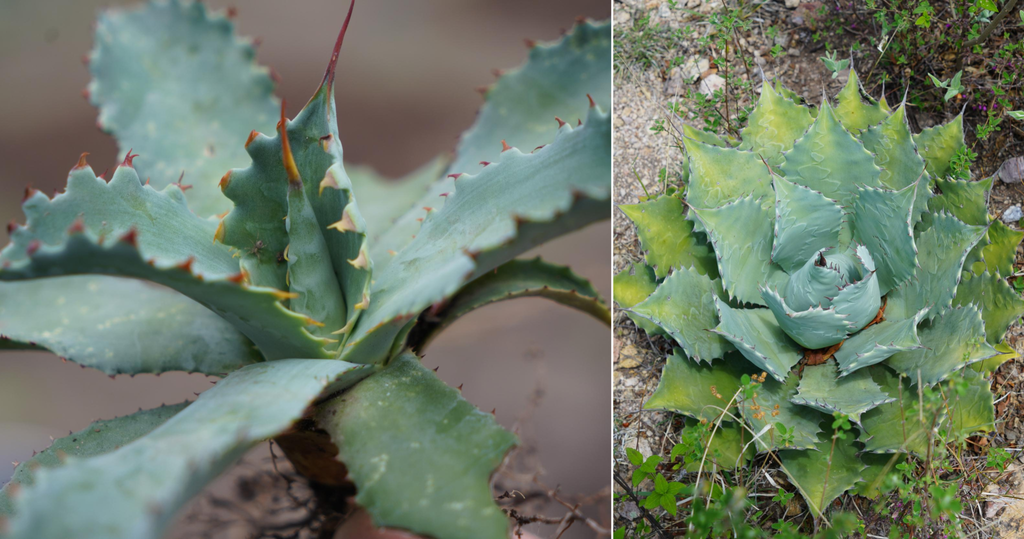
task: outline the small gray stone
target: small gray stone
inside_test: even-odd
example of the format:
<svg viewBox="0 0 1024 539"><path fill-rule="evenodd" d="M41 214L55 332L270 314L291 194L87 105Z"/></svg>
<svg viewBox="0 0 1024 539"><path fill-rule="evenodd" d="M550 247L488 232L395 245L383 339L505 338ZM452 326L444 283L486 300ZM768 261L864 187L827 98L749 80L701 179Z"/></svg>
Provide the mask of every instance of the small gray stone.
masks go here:
<svg viewBox="0 0 1024 539"><path fill-rule="evenodd" d="M1009 224L1018 222L1024 215L1024 213L1019 205L1015 205L1006 209L1003 213L1001 217L1003 222Z"/></svg>
<svg viewBox="0 0 1024 539"><path fill-rule="evenodd" d="M1024 156L1018 156L1006 160L1000 167L996 174L1003 183L1020 183L1024 177Z"/></svg>
<svg viewBox="0 0 1024 539"><path fill-rule="evenodd" d="M698 90L701 94L705 95L706 99L710 99L713 93L718 90L724 89L725 85L725 79L713 73L701 81Z"/></svg>

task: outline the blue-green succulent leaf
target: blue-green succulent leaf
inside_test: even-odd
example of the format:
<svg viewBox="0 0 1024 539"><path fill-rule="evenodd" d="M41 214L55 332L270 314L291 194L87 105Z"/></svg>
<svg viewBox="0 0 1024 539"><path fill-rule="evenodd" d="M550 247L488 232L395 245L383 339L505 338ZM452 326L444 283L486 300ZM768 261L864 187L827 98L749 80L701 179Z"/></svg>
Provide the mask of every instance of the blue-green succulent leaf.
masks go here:
<svg viewBox="0 0 1024 539"><path fill-rule="evenodd" d="M94 537L136 539L157 539L173 520L177 510L209 482L256 444L288 429L317 397L344 389L374 372L375 368L334 361L292 359L255 364L234 372L201 395L198 400L147 434L112 451L98 456L68 459L62 467L38 469L30 487L24 489L15 500L15 516L9 523L9 538L14 539L64 539L70 537ZM53 518L54 514L72 515L76 518Z"/></svg>
<svg viewBox="0 0 1024 539"><path fill-rule="evenodd" d="M643 263L631 263L629 268L625 269L613 278L613 299L620 309L626 310L628 317L641 329L651 335L665 335L664 331L649 320L628 310L647 299L658 287L657 279L653 269Z"/></svg>
<svg viewBox="0 0 1024 539"><path fill-rule="evenodd" d="M448 170L453 173L477 174L483 167L478 162L497 160L503 138L509 145L526 151L551 142L555 137L559 126L556 117L575 124L577 119L587 118L588 94L602 110L611 110L611 22L580 21L559 41L537 44L530 49L529 58L522 66L505 72L488 90L474 125L463 134L456 149L456 157Z"/></svg>
<svg viewBox="0 0 1024 539"><path fill-rule="evenodd" d="M0 282L0 338L38 345L70 361L99 370L109 375L185 371L216 375L231 372L247 364L262 361L262 357L253 343L224 319L201 305L177 292L137 280L93 275L84 275L12 282Z"/></svg>
<svg viewBox="0 0 1024 539"><path fill-rule="evenodd" d="M414 204L426 194L432 184L439 179L449 163L449 158L441 156L434 159L400 178L388 178L381 175L370 166L345 164L345 169L351 181L361 212L366 224L366 233L371 245L370 253L376 269L379 259L383 261L389 260L392 255L377 249L378 239L383 236L402 215L414 208Z"/></svg>
<svg viewBox="0 0 1024 539"><path fill-rule="evenodd" d="M990 221L988 213L988 195L994 180L994 176L983 180L973 181L964 181L951 178L947 179L940 178L935 180L935 184L940 193L932 198L929 202L928 208L932 214L944 211L951 214L967 224L981 226L988 225ZM927 215L924 222L928 223Z"/></svg>
<svg viewBox="0 0 1024 539"><path fill-rule="evenodd" d="M368 363L384 361L402 327L423 310L450 297L466 283L544 241L609 216L611 135L610 115L593 107L582 127L563 126L554 142L527 155L512 147L501 154L501 160L486 167L476 176L463 175L458 180L456 190L447 197L442 208L430 212L416 238L393 259L382 272L377 273L371 290L372 303L358 321L341 354L342 359Z"/></svg>
<svg viewBox="0 0 1024 539"><path fill-rule="evenodd" d="M805 348L813 350L827 348L844 340L848 336L850 326L847 320L847 315L839 314L835 310L816 307L797 312L788 307L776 290L765 288L763 292L763 297L775 319L775 324L794 341Z"/></svg>
<svg viewBox="0 0 1024 539"><path fill-rule="evenodd" d="M733 470L747 465L754 454L754 448L750 443L752 436L742 423L731 421L723 421L714 428L712 436L697 459L692 460L686 459L683 467L687 472L695 473L702 469L709 472L720 470ZM695 427L699 422L692 418L687 418L684 429Z"/></svg>
<svg viewBox="0 0 1024 539"><path fill-rule="evenodd" d="M826 308L832 306L832 301L847 284L849 275L844 273L841 265L831 263L822 256L824 249L811 254L797 271L792 272L785 288L785 302L793 311L802 311L814 307L821 307Z"/></svg>
<svg viewBox="0 0 1024 539"><path fill-rule="evenodd" d="M495 303L518 298L533 297L545 298L590 315L606 325L611 325L611 313L599 294L590 282L574 273L570 268L547 263L538 258L528 260L512 260L479 277L464 287L439 312L434 313L415 328L416 338L412 346L418 352L423 352L433 339L457 320L476 309Z"/></svg>
<svg viewBox="0 0 1024 539"><path fill-rule="evenodd" d="M964 146L963 118L962 113L948 123L925 129L913 137L920 153L925 160L927 172L933 179L944 178L950 174L952 157Z"/></svg>
<svg viewBox="0 0 1024 539"><path fill-rule="evenodd" d="M716 362L713 366L690 360L681 349L677 348L666 359L666 364L657 388L643 406L646 410L669 410L707 421L714 421L723 414L729 402L740 388L741 378L744 374L757 374L754 366L734 355L729 355L725 360Z"/></svg>
<svg viewBox="0 0 1024 539"><path fill-rule="evenodd" d="M779 457L783 470L801 494L814 515L820 516L833 500L856 485L861 479L865 465L858 456L858 450L853 436L847 436L846 439L836 439L833 446L833 440L823 440L818 442L815 449L803 451L789 450L779 451Z"/></svg>
<svg viewBox="0 0 1024 539"><path fill-rule="evenodd" d="M412 354L401 354L382 370L335 399L320 406L316 416L317 423L328 432L338 449L338 460L344 463L357 489L356 502L369 512L377 526L403 529L432 537L458 539L503 539L508 537L509 519L494 502L490 486L490 477L516 442L516 437L502 428L491 415L479 410L439 379Z"/></svg>
<svg viewBox="0 0 1024 539"><path fill-rule="evenodd" d="M1006 225L1000 220L993 220L989 225L988 230L984 237L969 254L964 264L964 270L979 275L986 271L990 273L1006 277L1013 275L1013 264L1015 260L1017 247L1024 238L1024 232L1014 230Z"/></svg>
<svg viewBox="0 0 1024 539"><path fill-rule="evenodd" d="M798 104L783 95L769 84L764 84L757 104L751 113L747 125L741 132L742 142L738 148L751 151L763 157L769 164L776 166L782 163L782 153L793 148L794 142L803 135L813 121L809 108Z"/></svg>
<svg viewBox="0 0 1024 539"><path fill-rule="evenodd" d="M763 305L758 289L766 283L774 283L784 276L782 270L771 262L772 237L772 210L762 200L746 197L720 208L706 209L691 208L708 231L717 259L725 290L739 301Z"/></svg>
<svg viewBox="0 0 1024 539"><path fill-rule="evenodd" d="M838 247L840 232L845 215L835 202L810 189L792 182L778 175L772 176L776 197L776 213L774 225L774 241L771 260L790 274L804 266L806 261L820 251Z"/></svg>
<svg viewBox="0 0 1024 539"><path fill-rule="evenodd" d="M771 185L772 179L768 168L757 154L728 147L720 147L685 138L683 142L687 153L690 175L686 196L688 204L697 208L718 208L747 197L770 200L774 195ZM704 231L702 223L698 223L697 231Z"/></svg>
<svg viewBox="0 0 1024 539"><path fill-rule="evenodd" d="M915 317L897 320L884 320L857 333L845 341L840 349L834 355L840 368L840 377L864 367L879 363L898 352L919 349L922 345L916 328L925 314L923 310Z"/></svg>
<svg viewBox="0 0 1024 539"><path fill-rule="evenodd" d="M790 399L793 403L814 408L830 415L836 412L841 412L855 422L860 423L862 414L875 407L895 400L883 391L873 380L868 370L862 369L840 378L835 360L829 360L823 364L815 366L805 366L797 393Z"/></svg>
<svg viewBox="0 0 1024 539"><path fill-rule="evenodd" d="M86 428L53 441L49 447L34 454L32 458L17 465L11 478L0 490L0 518L11 518L14 513L14 499L20 490L33 484L35 474L39 468L56 468L61 466L68 457L84 458L108 453L147 434L185 408L189 402L172 405L163 405L158 408L143 410L124 416L108 420L99 420L92 423Z"/></svg>
<svg viewBox="0 0 1024 539"><path fill-rule="evenodd" d="M699 362L719 359L734 348L724 337L711 332L719 323L715 302L715 298L724 296L719 279L713 281L693 268L682 268L671 273L647 299L631 308L631 312L650 321L664 330L681 346L688 356Z"/></svg>
<svg viewBox="0 0 1024 539"><path fill-rule="evenodd" d="M753 400L740 402L741 415L755 433L761 432L769 423L774 426L758 438L756 444L759 451L765 451L783 449L813 449L817 441L821 422L826 419L825 415L815 409L795 404L790 400L796 393L800 378L796 376L789 376L785 382L779 382L772 378L766 379L756 391L756 396ZM787 434L792 434L792 438L785 445L775 425L782 424L786 429Z"/></svg>
<svg viewBox="0 0 1024 539"><path fill-rule="evenodd" d="M330 357L323 349L327 342L312 336L305 328L315 323L307 317L289 310L279 303L290 296L286 293L275 289L250 286L231 276L206 276L196 273L190 264L175 264L144 258L135 243L142 243L134 233L100 246L94 234L87 230L71 232L62 244L55 246L45 245L34 250L28 260L23 260L0 271L0 280L8 281L85 274L94 274L143 279L174 289L219 315L256 344L267 359L279 359L298 355L311 358Z"/></svg>
<svg viewBox="0 0 1024 539"><path fill-rule="evenodd" d="M945 310L932 320L930 325L921 328L919 332L922 348L900 352L888 358L887 364L897 371L906 375L913 384L921 383L930 386L947 378L955 372L970 364L998 355L997 351L985 339L984 323L980 311L973 304Z"/></svg>
<svg viewBox="0 0 1024 539"><path fill-rule="evenodd" d="M792 150L785 154L785 161L781 168L787 179L812 189L845 207L851 206L860 186L879 187L880 169L875 164L872 156L857 139L846 130L837 118L833 109L826 101L822 106L814 123L804 136L797 140Z"/></svg>
<svg viewBox="0 0 1024 539"><path fill-rule="evenodd" d="M872 271L863 279L842 288L832 301L832 306L837 314L844 315L849 326L849 332L853 333L859 331L875 318L881 306L881 300L877 272Z"/></svg>
<svg viewBox="0 0 1024 539"><path fill-rule="evenodd" d="M871 254L877 270L879 288L882 295L903 283L913 275L917 264L917 248L914 241L911 217L916 191L916 184L912 184L899 191L865 188L858 189L853 202L853 236L855 241L864 245Z"/></svg>
<svg viewBox="0 0 1024 539"><path fill-rule="evenodd" d="M618 207L635 225L647 265L653 268L658 278L662 279L669 274L670 270L693 266L701 273L714 279L718 277L718 270L714 253L703 235L694 231L694 222L685 218L683 204L678 197L663 195L656 199L633 205L619 205Z"/></svg>
<svg viewBox="0 0 1024 539"><path fill-rule="evenodd" d="M180 190L173 185L160 191L142 183L136 171L127 163L116 168L109 183L96 176L84 160L69 173L66 191L51 198L35 190L23 204L27 224L15 228L11 234L11 243L0 252L0 264L7 265L21 263L29 258L29 252L42 246L61 244L71 228L86 228L106 238L117 238L134 231L139 250L145 258L180 264L192 259L191 268L197 274L210 277L221 277L238 273L239 266L230 249L214 242L216 222L200 218L190 211Z"/></svg>
<svg viewBox="0 0 1024 539"><path fill-rule="evenodd" d="M855 70L850 68L848 82L837 96L837 103L835 109L835 113L845 128L852 132L857 132L882 123L890 116L888 108L865 93Z"/></svg>
<svg viewBox="0 0 1024 539"><path fill-rule="evenodd" d="M961 269L969 252L985 233L986 227L968 225L948 214L943 212L932 216L932 226L919 233L915 241L918 251L918 268L914 276L902 285L889 293L886 311L888 317L905 318L913 317L922 309L930 309L926 317L930 319L950 306L961 276Z"/></svg>
<svg viewBox="0 0 1024 539"><path fill-rule="evenodd" d="M773 376L777 381L784 382L790 371L803 355L799 346L783 332L771 311L767 309L735 309L715 297L720 323L713 331L726 338L750 361Z"/></svg>
<svg viewBox="0 0 1024 539"><path fill-rule="evenodd" d="M369 285L372 268L366 237L366 226L352 192L352 184L343 166L343 150L339 140L334 95L334 68L347 24L343 27L321 85L293 121L286 121L283 108L275 137L256 136L247 141L246 147L252 164L246 169L228 171L220 183L224 192L236 205L221 222L216 239L239 250L250 284L288 289L297 296L289 307L309 316L321 324L313 332L324 339L337 334L343 340L369 301Z"/></svg>
<svg viewBox="0 0 1024 539"><path fill-rule="evenodd" d="M908 125L906 115L906 106L904 102L895 112L879 125L870 127L859 136L868 151L874 154L875 163L881 168L879 180L883 188L894 191L900 191L913 184L917 184L912 222L916 226L928 208L928 202L932 196L929 177L925 172L925 162L918 152Z"/></svg>
<svg viewBox="0 0 1024 539"><path fill-rule="evenodd" d="M865 446L866 452L885 453L910 452L924 458L928 453L931 429L940 427L946 419L944 411L940 411L939 417L923 413L920 405L918 388L912 386L906 378L902 380L880 364L864 370L871 373L875 381L888 395L896 400L879 406L865 413L862 417L861 424L864 430L860 440Z"/></svg>
<svg viewBox="0 0 1024 539"><path fill-rule="evenodd" d="M968 381L966 390L961 393L957 391L949 391L949 424L951 433L956 440L961 441L980 432L990 432L994 431L995 412L990 379L970 369L964 369L961 374Z"/></svg>
<svg viewBox="0 0 1024 539"><path fill-rule="evenodd" d="M184 194L192 210L204 218L231 209L231 203L218 191L217 180L228 170L246 163L243 145L250 130L272 130L279 101L273 96L274 84L268 70L254 63L255 49L251 42L234 36L232 22L222 14L210 14L201 2L175 0L168 2L148 2L137 8L102 11L96 27L96 44L90 56L90 70L94 78L87 88L91 102L99 108L99 126L116 136L122 156L132 149L141 155L137 165L141 174L159 189L180 180L193 187Z"/></svg>
<svg viewBox="0 0 1024 539"><path fill-rule="evenodd" d="M1018 320L1024 313L1024 303L1019 294L1000 276L985 272L978 275L969 274L965 272L962 280L958 286L956 295L953 300L953 306L964 306L974 304L980 309L985 323L985 332L987 340L990 344L997 344L1002 341L1009 327Z"/></svg>
<svg viewBox="0 0 1024 539"><path fill-rule="evenodd" d="M473 126L462 135L453 161L448 170L455 174L477 174L482 164L497 161L503 147L501 141L524 151L552 142L559 130L558 117L572 123L587 116L588 94L602 110L611 110L611 24L585 21L578 24L558 42L534 46L526 63L516 69L507 71L486 91L484 103ZM444 195L456 191L454 177L446 176L433 184L425 195L388 230L374 245L374 252L401 251L420 230L420 220L430 213L423 208L435 208ZM375 270L380 273L389 261L378 256L373 262L383 264Z"/></svg>

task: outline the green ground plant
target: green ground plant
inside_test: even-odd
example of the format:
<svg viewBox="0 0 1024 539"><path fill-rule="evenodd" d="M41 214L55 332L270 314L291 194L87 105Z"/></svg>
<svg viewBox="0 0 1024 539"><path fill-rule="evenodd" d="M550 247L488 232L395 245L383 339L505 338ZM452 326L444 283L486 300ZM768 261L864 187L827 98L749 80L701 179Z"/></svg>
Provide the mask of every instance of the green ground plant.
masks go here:
<svg viewBox="0 0 1024 539"><path fill-rule="evenodd" d="M301 473L322 489L351 489L377 524L439 538L506 538L510 520L495 503L488 480L517 439L422 365L417 354L455 319L489 302L536 295L569 305L608 323L609 312L591 285L562 266L514 258L534 246L610 215L610 24L581 21L558 42L532 46L528 61L489 87L476 122L461 138L454 156L440 158L400 181L388 181L366 168L345 166L334 102L336 65L352 8L339 35L321 84L295 119L287 120L268 70L255 64L253 42L234 36L232 21L194 1L169 0L101 13L90 59L89 99L99 108L99 125L117 138L124 160L109 177L95 175L84 154L69 175L66 190L52 198L30 189L23 205L27 223L11 225L11 242L0 254L0 349L50 350L69 361L112 375L185 371L221 377L196 400L94 423L23 462L0 493L0 537L38 539L159 537L187 501L255 444L273 438Z"/></svg>

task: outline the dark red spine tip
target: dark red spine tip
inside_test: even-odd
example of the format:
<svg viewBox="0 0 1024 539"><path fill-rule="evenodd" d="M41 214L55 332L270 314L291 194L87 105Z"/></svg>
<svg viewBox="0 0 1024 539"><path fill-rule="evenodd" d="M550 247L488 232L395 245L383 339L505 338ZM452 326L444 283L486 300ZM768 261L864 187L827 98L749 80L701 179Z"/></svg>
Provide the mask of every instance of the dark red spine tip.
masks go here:
<svg viewBox="0 0 1024 539"><path fill-rule="evenodd" d="M590 94L587 94L587 97L589 101L589 106L590 108L594 108L596 105L595 101L594 100Z"/></svg>
<svg viewBox="0 0 1024 539"><path fill-rule="evenodd" d="M137 247L137 231L133 226L130 230L119 239L119 242L125 243L134 247Z"/></svg>
<svg viewBox="0 0 1024 539"><path fill-rule="evenodd" d="M121 165L122 166L126 166L132 169L133 165L133 159L139 155L137 154L133 154L131 149L127 153Z"/></svg>
<svg viewBox="0 0 1024 539"><path fill-rule="evenodd" d="M347 14L335 43L329 63L324 75L323 84L326 83L329 87L333 85L338 57L352 16L355 0L351 0Z"/></svg>
<svg viewBox="0 0 1024 539"><path fill-rule="evenodd" d="M73 169L79 169L87 167L88 165L86 158L91 153L87 152L83 152L80 156L76 165Z"/></svg>
<svg viewBox="0 0 1024 539"><path fill-rule="evenodd" d="M27 246L26 251L27 255L31 256L38 251L41 246L40 240L32 240Z"/></svg>
<svg viewBox="0 0 1024 539"><path fill-rule="evenodd" d="M84 222L81 217L78 217L67 230L68 234L74 234L83 233L85 229Z"/></svg>

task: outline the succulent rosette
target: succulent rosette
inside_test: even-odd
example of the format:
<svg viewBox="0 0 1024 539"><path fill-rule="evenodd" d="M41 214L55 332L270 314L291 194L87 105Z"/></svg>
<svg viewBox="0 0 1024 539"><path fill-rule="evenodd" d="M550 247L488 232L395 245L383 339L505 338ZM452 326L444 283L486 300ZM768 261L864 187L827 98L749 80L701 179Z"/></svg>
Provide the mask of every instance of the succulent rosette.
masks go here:
<svg viewBox="0 0 1024 539"><path fill-rule="evenodd" d="M739 141L684 127L684 188L618 208L634 222L645 259L615 277L615 301L642 330L667 336L678 344L645 408L672 411L717 424L707 453L718 470L740 467L758 451L777 451L780 463L816 515L850 488L868 496L876 491L879 474L906 453L926 454L930 444L992 430L994 415L988 373L1014 354L1003 340L1008 327L1024 313L1024 303L1008 284L1017 246L1024 235L989 217L985 201L993 180L970 181L953 174L953 158L964 147L962 117L912 135L904 103L894 109L865 95L854 71L833 105L826 98L820 107L807 106L790 90L766 82ZM920 388L941 388L949 401L938 419L920 415ZM855 435L833 438L832 415L848 416ZM959 392L944 391L950 383L959 383ZM753 378L754 391L740 391Z"/></svg>

